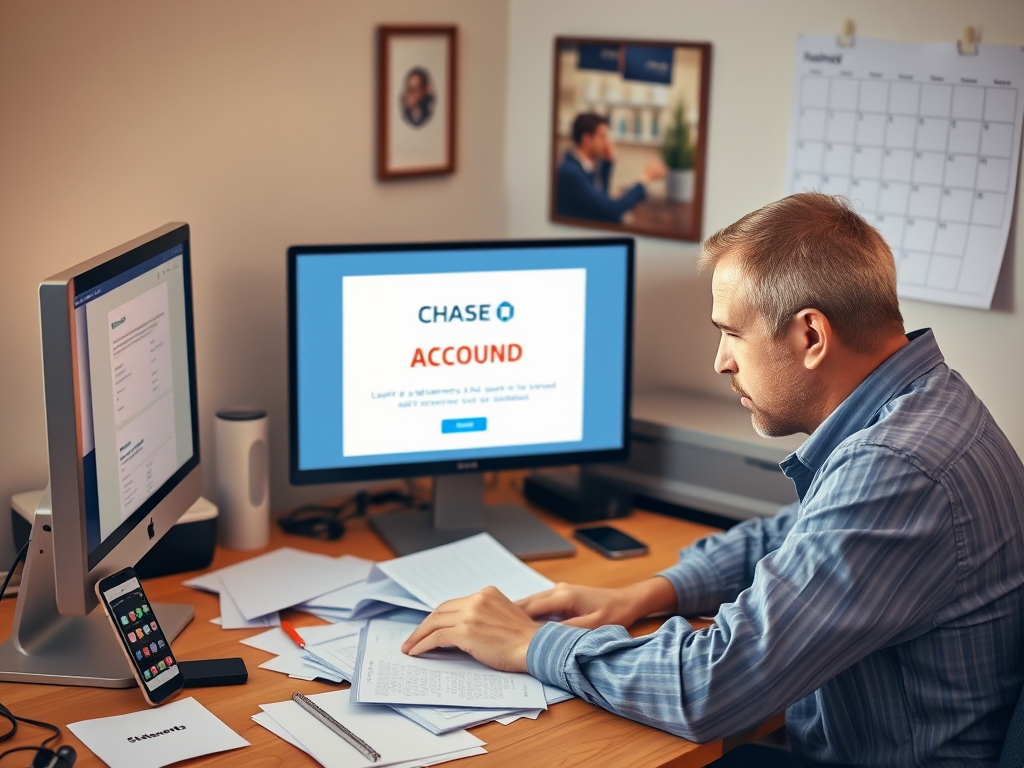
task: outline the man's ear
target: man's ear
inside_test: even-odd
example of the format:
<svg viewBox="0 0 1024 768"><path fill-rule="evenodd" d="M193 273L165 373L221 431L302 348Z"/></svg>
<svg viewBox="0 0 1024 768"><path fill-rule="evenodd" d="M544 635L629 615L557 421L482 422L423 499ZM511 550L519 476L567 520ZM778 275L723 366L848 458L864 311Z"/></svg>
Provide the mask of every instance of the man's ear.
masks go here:
<svg viewBox="0 0 1024 768"><path fill-rule="evenodd" d="M791 331L791 336L797 353L802 359L804 367L809 370L814 370L820 367L831 349L835 341L831 325L826 316L815 308L805 308L796 313L793 320Z"/></svg>

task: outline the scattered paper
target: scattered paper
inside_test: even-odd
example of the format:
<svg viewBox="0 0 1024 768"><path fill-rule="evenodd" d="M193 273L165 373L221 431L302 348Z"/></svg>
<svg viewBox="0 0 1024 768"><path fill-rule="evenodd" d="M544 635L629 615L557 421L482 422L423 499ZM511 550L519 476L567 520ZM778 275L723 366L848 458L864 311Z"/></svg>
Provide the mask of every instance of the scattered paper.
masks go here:
<svg viewBox="0 0 1024 768"><path fill-rule="evenodd" d="M235 629L247 629L280 625L280 618L279 613L275 611L263 616L258 616L252 619L246 619L241 613L231 595L225 588L219 592L220 612L221 610L220 622L222 629L228 630Z"/></svg>
<svg viewBox="0 0 1024 768"><path fill-rule="evenodd" d="M76 722L68 725L69 730L105 763L112 768L158 768L186 759L249 746L248 742L236 733L193 698L189 697L157 708L150 708L129 714Z"/></svg>
<svg viewBox="0 0 1024 768"><path fill-rule="evenodd" d="M352 689L354 702L367 703L466 707L511 710L547 708L543 684L528 674L503 672L491 669L461 651L449 650L431 652L419 657L408 656L401 651L401 645L413 629L413 625L373 618L361 635Z"/></svg>
<svg viewBox="0 0 1024 768"><path fill-rule="evenodd" d="M477 592L487 586L494 586L511 600L517 600L553 587L553 582L523 563L486 532L461 540L377 564L369 576L370 583L388 577L432 610L445 601Z"/></svg>
<svg viewBox="0 0 1024 768"><path fill-rule="evenodd" d="M304 749L326 768L366 768L406 763L410 766L434 764L459 757L467 750L476 750L471 754L479 754L484 742L463 730L437 737L387 707L350 704L349 690L309 696L317 705L365 741L382 756L379 761L372 762L291 700L260 706L268 715Z"/></svg>
<svg viewBox="0 0 1024 768"><path fill-rule="evenodd" d="M218 572L224 589L230 593L243 617L253 619L306 601L314 597L356 582L366 578L366 560L344 556L336 559L324 555L283 547L223 569Z"/></svg>

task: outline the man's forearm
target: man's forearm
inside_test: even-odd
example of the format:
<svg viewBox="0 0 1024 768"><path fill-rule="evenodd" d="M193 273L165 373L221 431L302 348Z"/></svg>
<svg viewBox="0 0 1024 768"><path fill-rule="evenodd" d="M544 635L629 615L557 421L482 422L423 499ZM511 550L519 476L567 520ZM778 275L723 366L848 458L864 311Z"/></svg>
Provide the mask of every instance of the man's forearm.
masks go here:
<svg viewBox="0 0 1024 768"><path fill-rule="evenodd" d="M652 615L662 615L674 612L679 601L674 587L668 579L662 576L656 576L624 588L628 594L631 605L634 609L633 621Z"/></svg>

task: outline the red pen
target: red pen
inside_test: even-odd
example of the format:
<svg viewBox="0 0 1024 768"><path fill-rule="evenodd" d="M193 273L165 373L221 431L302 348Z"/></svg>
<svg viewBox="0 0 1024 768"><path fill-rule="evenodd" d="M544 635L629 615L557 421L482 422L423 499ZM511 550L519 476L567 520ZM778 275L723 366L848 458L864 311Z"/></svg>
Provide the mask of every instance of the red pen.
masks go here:
<svg viewBox="0 0 1024 768"><path fill-rule="evenodd" d="M285 620L281 620L280 625L282 629L300 648L305 649L306 647L305 641L302 638L291 624Z"/></svg>
<svg viewBox="0 0 1024 768"><path fill-rule="evenodd" d="M290 638L294 642L299 646L312 661L330 671L345 681L349 681L349 674L308 648L306 643L291 624L285 620L281 620L281 628Z"/></svg>

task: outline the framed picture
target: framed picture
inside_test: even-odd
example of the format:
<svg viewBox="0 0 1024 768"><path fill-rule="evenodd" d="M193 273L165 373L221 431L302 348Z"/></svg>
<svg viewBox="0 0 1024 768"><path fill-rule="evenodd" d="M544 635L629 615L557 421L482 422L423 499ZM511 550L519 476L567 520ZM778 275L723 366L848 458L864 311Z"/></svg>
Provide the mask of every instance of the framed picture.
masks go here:
<svg viewBox="0 0 1024 768"><path fill-rule="evenodd" d="M454 172L456 149L456 106L457 30L455 26L383 26L378 28L378 179L391 179Z"/></svg>
<svg viewBox="0 0 1024 768"><path fill-rule="evenodd" d="M706 163L707 110L712 46L708 43L560 37L555 40L550 206L550 218L557 222L690 241L700 241Z"/></svg>

